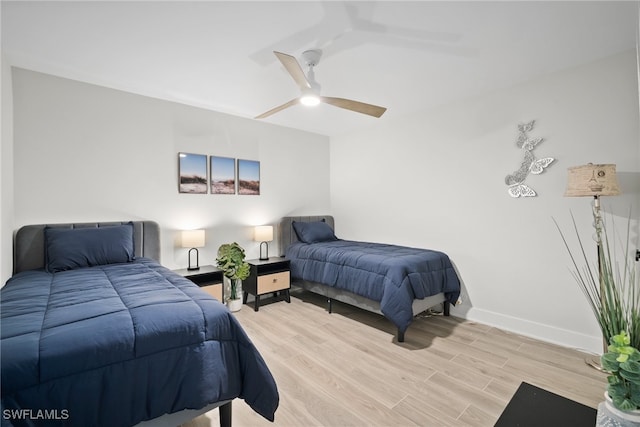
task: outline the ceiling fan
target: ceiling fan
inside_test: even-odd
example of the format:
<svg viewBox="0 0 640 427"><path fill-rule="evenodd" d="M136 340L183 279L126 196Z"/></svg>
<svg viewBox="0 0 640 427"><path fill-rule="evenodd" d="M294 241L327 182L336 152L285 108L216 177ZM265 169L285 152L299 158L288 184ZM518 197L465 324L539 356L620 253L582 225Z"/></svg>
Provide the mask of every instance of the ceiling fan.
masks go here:
<svg viewBox="0 0 640 427"><path fill-rule="evenodd" d="M319 62L323 51L319 49L314 49L303 52L302 56L309 69L306 77L296 58L287 54L275 51L274 53L299 87L301 92L301 96L293 99L254 118L259 119L264 118L299 103L310 106L316 105L321 102L341 108L357 112L379 118L386 110L386 108L349 99L332 97L320 96L320 85L316 82L314 74L314 68Z"/></svg>

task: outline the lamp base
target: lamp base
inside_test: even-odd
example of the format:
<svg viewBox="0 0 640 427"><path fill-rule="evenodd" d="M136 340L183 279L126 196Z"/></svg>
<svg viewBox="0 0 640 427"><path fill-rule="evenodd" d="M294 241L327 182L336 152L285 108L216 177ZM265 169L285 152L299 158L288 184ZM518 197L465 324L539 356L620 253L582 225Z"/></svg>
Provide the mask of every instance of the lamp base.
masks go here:
<svg viewBox="0 0 640 427"><path fill-rule="evenodd" d="M191 248L188 253L188 266L187 270L190 271L199 270L199 251L195 248ZM195 266L191 266L191 255L192 251L195 251L196 257L196 261Z"/></svg>
<svg viewBox="0 0 640 427"><path fill-rule="evenodd" d="M264 241L260 243L260 253L259 260L267 260L269 259L268 250L268 243ZM265 249L264 252L264 256L263 253L263 244Z"/></svg>
<svg viewBox="0 0 640 427"><path fill-rule="evenodd" d="M606 373L608 372L603 368L601 364L600 357L598 356L590 356L586 358L585 359L585 363L591 367L601 372Z"/></svg>

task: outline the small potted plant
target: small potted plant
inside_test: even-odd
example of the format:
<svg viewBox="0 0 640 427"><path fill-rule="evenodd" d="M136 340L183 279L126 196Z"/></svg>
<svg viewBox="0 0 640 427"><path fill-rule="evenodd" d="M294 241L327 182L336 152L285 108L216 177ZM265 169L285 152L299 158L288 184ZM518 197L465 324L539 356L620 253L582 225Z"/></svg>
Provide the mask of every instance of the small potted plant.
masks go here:
<svg viewBox="0 0 640 427"><path fill-rule="evenodd" d="M609 373L607 390L605 394L607 409L618 417L635 422L640 422L640 351L630 345L630 336L623 330L617 335L612 336L606 353L602 355L601 360L602 368Z"/></svg>
<svg viewBox="0 0 640 427"><path fill-rule="evenodd" d="M223 271L223 275L230 281L230 290L229 294L225 296L228 308L232 311L236 311L240 310L242 306L241 283L240 281L246 279L250 273L250 266L245 260L245 251L237 242L220 245L216 259L217 267Z"/></svg>

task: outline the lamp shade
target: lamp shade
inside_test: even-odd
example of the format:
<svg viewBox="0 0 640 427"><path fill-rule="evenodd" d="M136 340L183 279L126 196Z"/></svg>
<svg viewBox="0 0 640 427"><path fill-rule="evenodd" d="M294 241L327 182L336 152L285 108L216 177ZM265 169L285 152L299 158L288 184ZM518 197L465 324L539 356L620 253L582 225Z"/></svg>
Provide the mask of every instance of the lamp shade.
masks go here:
<svg viewBox="0 0 640 427"><path fill-rule="evenodd" d="M205 230L183 230L182 233L182 248L196 248L205 246Z"/></svg>
<svg viewBox="0 0 640 427"><path fill-rule="evenodd" d="M568 168L568 174L567 187L564 196L569 197L604 196L620 195L620 191L616 175L616 164L594 164L590 163L582 166L577 166Z"/></svg>
<svg viewBox="0 0 640 427"><path fill-rule="evenodd" d="M257 241L261 241L268 242L273 240L273 226L256 226L254 230L254 240Z"/></svg>

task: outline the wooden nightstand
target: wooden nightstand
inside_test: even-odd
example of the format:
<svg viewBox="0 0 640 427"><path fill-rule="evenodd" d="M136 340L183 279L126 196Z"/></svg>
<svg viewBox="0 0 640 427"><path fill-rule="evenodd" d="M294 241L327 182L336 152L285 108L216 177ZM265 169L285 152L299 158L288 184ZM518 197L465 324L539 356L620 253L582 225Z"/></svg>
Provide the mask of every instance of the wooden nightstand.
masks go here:
<svg viewBox="0 0 640 427"><path fill-rule="evenodd" d="M289 292L290 286L290 261L284 258L276 257L272 257L267 260L258 260L260 259L246 260L250 265L250 276L242 282L243 292L243 302L246 303L248 294L255 295L254 311L258 311L260 304L260 296L271 293L276 294L282 292L286 301L290 304L290 296Z"/></svg>
<svg viewBox="0 0 640 427"><path fill-rule="evenodd" d="M172 270L176 273L192 281L208 293L221 302L224 302L223 297L223 287L222 283L223 279L223 272L217 268L211 265L200 266L199 270L190 270L186 269Z"/></svg>

